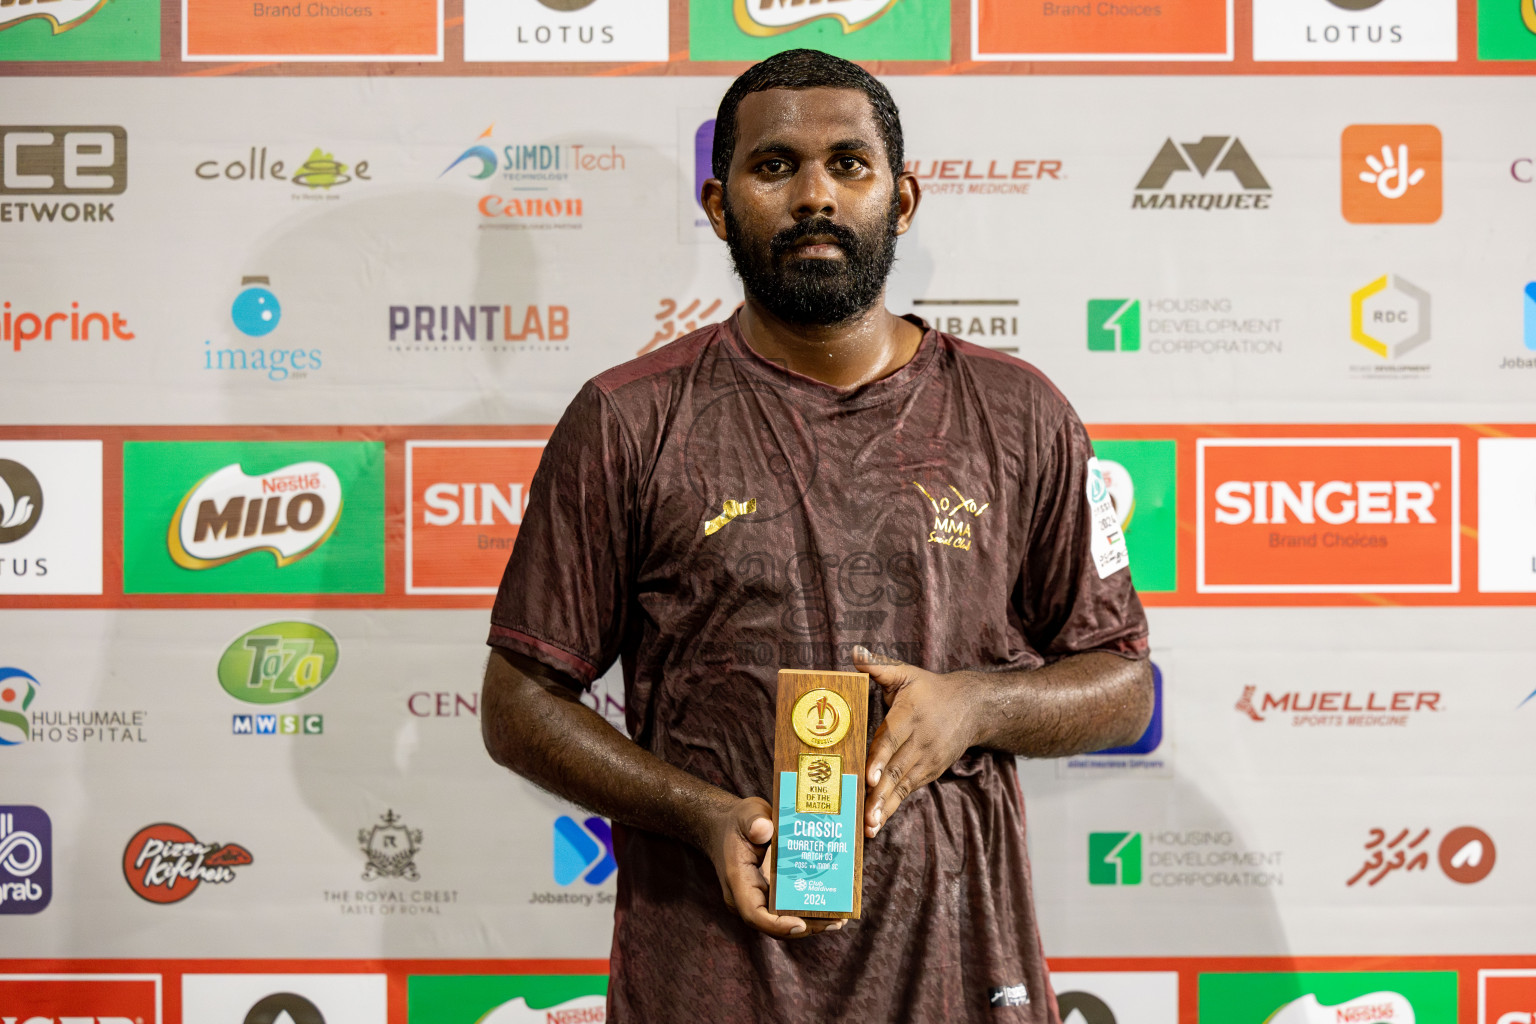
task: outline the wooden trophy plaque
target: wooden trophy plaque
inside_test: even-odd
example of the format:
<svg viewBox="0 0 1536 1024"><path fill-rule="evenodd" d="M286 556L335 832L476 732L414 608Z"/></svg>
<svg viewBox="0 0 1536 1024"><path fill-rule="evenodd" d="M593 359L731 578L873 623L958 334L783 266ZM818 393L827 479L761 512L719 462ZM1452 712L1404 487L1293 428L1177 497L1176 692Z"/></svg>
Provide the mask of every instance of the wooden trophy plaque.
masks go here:
<svg viewBox="0 0 1536 1024"><path fill-rule="evenodd" d="M776 828L768 905L773 912L807 918L860 918L861 902L869 678L866 673L783 669L779 671L774 766Z"/></svg>

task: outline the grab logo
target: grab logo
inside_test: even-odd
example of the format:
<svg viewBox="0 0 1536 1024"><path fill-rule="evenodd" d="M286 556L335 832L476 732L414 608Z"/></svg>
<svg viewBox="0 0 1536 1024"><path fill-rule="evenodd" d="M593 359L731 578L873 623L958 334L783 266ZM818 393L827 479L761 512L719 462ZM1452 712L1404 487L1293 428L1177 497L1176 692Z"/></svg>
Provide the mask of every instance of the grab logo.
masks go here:
<svg viewBox="0 0 1536 1024"><path fill-rule="evenodd" d="M1478 1024L1536 1024L1536 970L1525 969L1479 970L1478 987Z"/></svg>
<svg viewBox="0 0 1536 1024"><path fill-rule="evenodd" d="M67 974L0 974L0 1020L24 1024L161 1024L161 979L159 975Z"/></svg>
<svg viewBox="0 0 1536 1024"><path fill-rule="evenodd" d="M542 440L464 441L408 441L406 448L406 592L412 594L495 594L523 520L534 475L546 442Z"/></svg>
<svg viewBox="0 0 1536 1024"><path fill-rule="evenodd" d="M1437 438L1222 438L1197 441L1197 591L1205 593L1354 593L1453 592L1459 590L1460 513L1458 440Z"/></svg>

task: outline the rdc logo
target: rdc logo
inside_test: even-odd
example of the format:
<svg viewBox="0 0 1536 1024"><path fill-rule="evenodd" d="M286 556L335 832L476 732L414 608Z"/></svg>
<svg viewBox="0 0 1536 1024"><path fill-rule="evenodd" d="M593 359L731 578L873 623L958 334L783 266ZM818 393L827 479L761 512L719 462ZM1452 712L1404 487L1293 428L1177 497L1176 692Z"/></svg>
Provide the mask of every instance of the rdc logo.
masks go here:
<svg viewBox="0 0 1536 1024"><path fill-rule="evenodd" d="M589 817L579 824L571 817L563 815L556 819L553 828L553 871L556 882L563 886L572 884L579 878L591 885L599 885L610 877L616 869L611 830L608 822L598 817Z"/></svg>
<svg viewBox="0 0 1536 1024"><path fill-rule="evenodd" d="M51 900L51 820L42 809L31 806L0 806L0 914L35 914L46 908Z"/></svg>

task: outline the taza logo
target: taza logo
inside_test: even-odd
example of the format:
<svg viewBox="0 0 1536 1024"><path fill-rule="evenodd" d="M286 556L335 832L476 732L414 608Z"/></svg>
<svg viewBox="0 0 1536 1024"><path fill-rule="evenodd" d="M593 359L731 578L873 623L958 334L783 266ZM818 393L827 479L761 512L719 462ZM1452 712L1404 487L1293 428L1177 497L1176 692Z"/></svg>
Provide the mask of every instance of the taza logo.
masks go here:
<svg viewBox="0 0 1536 1024"><path fill-rule="evenodd" d="M334 636L320 626L307 622L283 621L252 629L234 640L223 653L217 668L218 681L226 692L240 700L256 704L274 704L295 700L312 692L330 678L338 662L338 647Z"/></svg>
<svg viewBox="0 0 1536 1024"><path fill-rule="evenodd" d="M203 883L226 884L236 879L236 868L253 864L252 853L237 844L201 843L183 827L169 823L158 823L143 828L130 839L122 855L125 880L134 893L146 901L159 904L177 903L187 898Z"/></svg>
<svg viewBox="0 0 1536 1024"><path fill-rule="evenodd" d="M328 464L307 460L261 475L247 475L238 463L227 465L199 481L186 495L172 518L167 539L172 560L183 568L197 570L211 568L258 551L271 552L280 568L296 561L325 544L337 524L342 509L342 490L339 477Z"/></svg>

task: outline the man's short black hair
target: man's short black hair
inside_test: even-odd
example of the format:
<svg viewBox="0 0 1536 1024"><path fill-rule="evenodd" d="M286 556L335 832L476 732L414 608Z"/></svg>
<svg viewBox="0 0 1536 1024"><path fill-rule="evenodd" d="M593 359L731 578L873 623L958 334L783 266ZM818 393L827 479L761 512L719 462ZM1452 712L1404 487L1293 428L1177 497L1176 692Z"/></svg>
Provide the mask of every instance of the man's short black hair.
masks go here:
<svg viewBox="0 0 1536 1024"><path fill-rule="evenodd" d="M722 99L717 115L713 142L712 169L714 177L725 184L737 142L737 109L742 99L749 94L774 89L841 88L859 90L868 98L885 147L893 178L901 174L904 167L903 136L897 107L885 86L857 64L821 51L801 48L783 51L751 67L735 80Z"/></svg>

